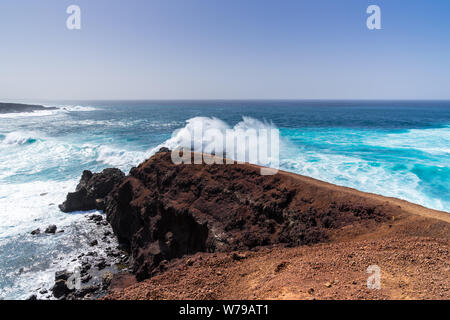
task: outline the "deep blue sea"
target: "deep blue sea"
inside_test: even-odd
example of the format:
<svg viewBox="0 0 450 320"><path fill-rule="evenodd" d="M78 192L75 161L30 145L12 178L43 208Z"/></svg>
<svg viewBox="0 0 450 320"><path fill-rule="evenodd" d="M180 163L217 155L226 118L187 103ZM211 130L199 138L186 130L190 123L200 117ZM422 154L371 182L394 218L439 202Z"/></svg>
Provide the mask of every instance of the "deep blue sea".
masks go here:
<svg viewBox="0 0 450 320"><path fill-rule="evenodd" d="M30 295L30 290L50 287L56 270L74 267L72 258L87 248L91 230L83 223L85 213L62 214L57 207L65 198L66 193L74 189L83 169L98 171L108 167L118 167L126 171L148 157L161 146L173 147L185 131L179 129L191 130L198 125L233 129L272 126L279 128L281 134L280 169L309 176L336 184L374 193L401 198L427 207L450 212L450 102L428 101L409 102L317 101L119 101L110 101L48 103L44 105L60 107L59 110L20 114L0 114L0 297L22 299ZM50 224L55 224L65 232L54 235L31 236L30 231Z"/></svg>

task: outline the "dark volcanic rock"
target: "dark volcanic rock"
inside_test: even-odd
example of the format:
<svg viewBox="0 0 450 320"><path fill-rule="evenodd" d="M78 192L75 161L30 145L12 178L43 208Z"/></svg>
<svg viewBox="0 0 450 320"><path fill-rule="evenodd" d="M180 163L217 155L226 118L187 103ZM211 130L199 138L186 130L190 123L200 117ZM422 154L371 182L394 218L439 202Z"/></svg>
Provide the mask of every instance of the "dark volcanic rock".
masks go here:
<svg viewBox="0 0 450 320"><path fill-rule="evenodd" d="M57 271L55 274L55 281L60 280L62 280L67 281L69 278L73 273L70 272L66 270L61 270L63 271Z"/></svg>
<svg viewBox="0 0 450 320"><path fill-rule="evenodd" d="M80 289L75 292L74 295L79 298L82 297L86 296L87 294L94 293L100 289L100 285L89 285L91 286L87 286Z"/></svg>
<svg viewBox="0 0 450 320"><path fill-rule="evenodd" d="M160 153L171 152L171 150L166 147L162 147L156 152L157 154Z"/></svg>
<svg viewBox="0 0 450 320"><path fill-rule="evenodd" d="M76 188L75 192L68 193L66 200L63 204L59 205L59 208L64 212L82 211L95 210L93 209L101 210L105 210L105 203L104 199L115 186L121 183L125 176L121 170L114 168L108 168L99 173L92 173L91 171L85 170L83 173L79 183Z"/></svg>
<svg viewBox="0 0 450 320"><path fill-rule="evenodd" d="M50 225L46 228L45 233L54 234L55 234L56 230L57 230L57 226L55 225Z"/></svg>
<svg viewBox="0 0 450 320"><path fill-rule="evenodd" d="M134 261L133 270L138 280L142 280L151 276L161 262L200 251L223 251L246 250L259 246L281 243L292 246L314 243L327 240L330 230L342 227L351 223L385 219L380 203L373 203L321 184L312 179L294 177L282 172L272 176L261 176L259 167L246 164L218 165L178 165L172 164L170 152L161 152L131 170L129 175L106 198L106 208L107 218L120 242L126 245Z"/></svg>
<svg viewBox="0 0 450 320"><path fill-rule="evenodd" d="M40 233L40 229L39 228L34 230L31 232L31 235L39 235Z"/></svg>
<svg viewBox="0 0 450 320"><path fill-rule="evenodd" d="M65 280L59 279L61 280L56 280L54 285L51 290L53 294L56 298L60 298L72 292L74 290L69 289Z"/></svg>

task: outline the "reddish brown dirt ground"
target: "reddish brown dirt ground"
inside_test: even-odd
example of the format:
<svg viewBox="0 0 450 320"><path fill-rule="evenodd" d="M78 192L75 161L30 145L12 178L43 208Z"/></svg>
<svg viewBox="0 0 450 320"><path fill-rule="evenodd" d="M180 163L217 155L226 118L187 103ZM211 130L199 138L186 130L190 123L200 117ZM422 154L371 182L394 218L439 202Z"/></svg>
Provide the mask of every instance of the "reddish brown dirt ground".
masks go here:
<svg viewBox="0 0 450 320"><path fill-rule="evenodd" d="M449 255L450 233L450 214L429 209L400 200L361 192L356 190L337 186L294 174L279 171L278 176L283 184L301 191L301 196L314 199L313 205L318 208L326 206L332 201L344 203L348 201L363 206L379 206L387 218L379 221L356 222L331 230L325 243L288 248L278 244L235 252L198 253L169 261L160 273L138 284L130 275L114 278L110 294L104 299L450 299L450 262ZM369 265L377 265L381 270L381 290L367 288L368 270Z"/></svg>
<svg viewBox="0 0 450 320"><path fill-rule="evenodd" d="M369 240L330 244L322 244L292 248L264 248L257 252L246 252L244 259L237 261L233 259L233 254L209 254L201 253L175 261L167 271L150 279L123 289L114 289L107 299L450 299L450 265L448 257L448 240L413 237L400 239L395 237L376 241ZM366 273L367 267L374 264L381 268L381 289L368 289L366 284L369 274Z"/></svg>

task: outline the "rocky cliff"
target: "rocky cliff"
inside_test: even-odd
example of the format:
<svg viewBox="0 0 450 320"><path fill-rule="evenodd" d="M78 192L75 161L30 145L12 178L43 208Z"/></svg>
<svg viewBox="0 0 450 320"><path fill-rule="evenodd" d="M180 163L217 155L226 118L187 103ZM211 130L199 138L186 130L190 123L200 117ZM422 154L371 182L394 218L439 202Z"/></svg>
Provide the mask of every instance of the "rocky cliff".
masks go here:
<svg viewBox="0 0 450 320"><path fill-rule="evenodd" d="M75 192L69 193L67 201L60 207L66 211L98 209L104 210L116 236L129 252L133 276L123 272L113 277L107 299L256 299L291 298L295 299L334 298L364 299L442 298L449 285L445 272L448 268L448 248L450 219L448 213L428 209L402 200L370 194L282 171L272 176L260 176L260 167L248 164L216 165L173 165L168 149L162 151L135 168L126 176L118 169L107 169L99 173L84 172ZM368 290L366 286L367 268L374 263L393 273L384 278L382 291ZM409 278L411 287L404 286L405 274L416 276ZM426 281L432 278L439 286Z"/></svg>
<svg viewBox="0 0 450 320"><path fill-rule="evenodd" d="M326 241L332 231L351 224L385 220L388 214L382 203L343 193L342 191L317 185L316 180L310 179L302 180L294 179L287 173L280 172L272 176L261 176L259 167L247 164L219 165L176 165L171 162L170 152L161 152L130 171L129 175L116 185L106 198L106 215L119 241L127 245L134 259L133 268L138 281L150 277L171 259L198 252L223 252L237 250L247 250L255 247L276 244L295 246Z"/></svg>

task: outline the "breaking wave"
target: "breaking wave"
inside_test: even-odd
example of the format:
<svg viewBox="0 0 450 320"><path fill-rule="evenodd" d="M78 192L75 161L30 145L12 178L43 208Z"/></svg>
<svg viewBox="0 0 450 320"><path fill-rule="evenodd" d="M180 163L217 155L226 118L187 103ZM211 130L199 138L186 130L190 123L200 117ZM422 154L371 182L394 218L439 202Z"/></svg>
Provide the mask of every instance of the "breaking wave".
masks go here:
<svg viewBox="0 0 450 320"><path fill-rule="evenodd" d="M32 132L28 132L16 131L17 132L12 132L7 134L4 138L2 142L3 144L10 145L21 145L30 144L35 142L39 140L39 138L37 138L37 134Z"/></svg>
<svg viewBox="0 0 450 320"><path fill-rule="evenodd" d="M130 168L142 162L146 157L148 153L137 151L130 151L121 149L117 149L112 147L106 146L100 146L98 149L98 155L96 161L112 166L123 168Z"/></svg>
<svg viewBox="0 0 450 320"><path fill-rule="evenodd" d="M58 108L61 109L59 110L70 112L84 112L95 111L98 109L93 107L87 106L63 106Z"/></svg>
<svg viewBox="0 0 450 320"><path fill-rule="evenodd" d="M182 128L175 131L170 139L149 151L151 156L162 147L166 147L172 150L179 148L184 148L199 152L222 154L229 158L237 160L243 160L268 166L274 165L277 166L278 161L273 157L262 162L260 157L254 161L246 157L255 150L260 150L264 147L270 154L270 141L267 139L258 139L263 129L267 132L277 129L275 125L266 121L262 121L249 117L244 116L241 121L232 127L222 120L214 117L195 117L186 121L186 125ZM227 153L227 144L230 144L233 139L235 147L233 154ZM242 144L237 143L242 136L252 137ZM223 140L218 143L217 136L212 133L219 133ZM247 158L236 157L236 155L243 155Z"/></svg>

